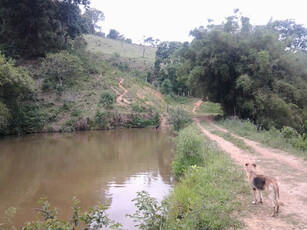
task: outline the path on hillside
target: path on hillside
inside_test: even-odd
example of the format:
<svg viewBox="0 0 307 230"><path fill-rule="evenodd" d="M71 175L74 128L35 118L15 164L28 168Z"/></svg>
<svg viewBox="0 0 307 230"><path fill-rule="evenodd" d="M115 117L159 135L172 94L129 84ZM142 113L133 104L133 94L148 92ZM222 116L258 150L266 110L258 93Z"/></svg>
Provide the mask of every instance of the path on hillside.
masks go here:
<svg viewBox="0 0 307 230"><path fill-rule="evenodd" d="M113 87L110 88L117 94L117 97L116 102L121 105L124 106L126 105L124 103L130 104L130 102L126 99L124 97L128 92L128 90L122 85L124 81L124 79L122 78L120 78L119 87L125 92L121 93Z"/></svg>
<svg viewBox="0 0 307 230"><path fill-rule="evenodd" d="M195 114L196 114L196 109L198 109L202 103L202 100L200 100L195 103L194 104L194 108L193 106L192 113Z"/></svg>
<svg viewBox="0 0 307 230"><path fill-rule="evenodd" d="M245 163L249 162L253 162L257 163L257 170L262 173L275 177L278 181L280 185L280 200L285 204L281 208L281 213L275 218L270 217L271 209L271 203L265 194L264 205L255 205L247 204L252 210L243 220L249 230L271 229L281 230L296 229L307 229L307 162L299 158L282 151L267 147L262 146L260 143L232 134L233 136L242 140L256 152L254 153L250 153L235 146L235 145L219 136L212 133L213 130L228 131L212 123L212 117L206 116L193 118L197 125L206 136L217 143L217 144L221 149L229 154L236 162L238 164L244 168ZM200 122L207 122L206 127L210 125L210 130L202 126ZM252 192L250 192L250 203L252 200ZM198 108L196 107L194 111Z"/></svg>

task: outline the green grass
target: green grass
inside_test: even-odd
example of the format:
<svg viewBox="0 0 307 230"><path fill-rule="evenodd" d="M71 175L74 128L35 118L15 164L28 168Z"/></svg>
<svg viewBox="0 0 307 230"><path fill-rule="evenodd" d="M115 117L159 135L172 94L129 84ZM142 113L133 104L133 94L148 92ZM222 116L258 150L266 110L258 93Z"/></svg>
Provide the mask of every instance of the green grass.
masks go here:
<svg viewBox="0 0 307 230"><path fill-rule="evenodd" d="M143 47L142 45L130 44L123 42L118 41L93 35L85 35L84 37L86 40L88 44L86 49L92 52L98 52L103 53L109 55L118 55L122 57L134 59L140 59L144 60L153 64L155 60L155 55L157 48L155 47L150 47L146 46L145 49L144 58L143 55Z"/></svg>
<svg viewBox="0 0 307 230"><path fill-rule="evenodd" d="M212 133L224 138L226 140L232 143L239 148L250 152L253 153L255 152L251 147L245 144L243 140L240 139L235 137L228 132L224 132L219 130L213 130Z"/></svg>
<svg viewBox="0 0 307 230"><path fill-rule="evenodd" d="M194 127L193 131L196 135L201 136L204 140L202 147L204 161L199 161L198 166L190 166L185 172L185 176L175 185L173 190L167 199L169 209L166 221L167 229L220 229L239 228L243 224L239 221L240 217L239 214L242 209L241 203L237 199L238 196L245 197L248 192L248 188L244 181L244 173L234 163L227 154L223 152L215 145L201 134L199 130ZM190 127L180 132L187 132Z"/></svg>
<svg viewBox="0 0 307 230"><path fill-rule="evenodd" d="M232 119L224 119L226 120L215 122L220 126L221 126L238 135L257 141L266 145L272 147L286 151L292 154L297 156L302 157L307 161L307 153L306 149L307 143L307 138L303 139L302 136L290 138L285 138L282 133L282 132L273 128L269 130L258 130L256 125L252 123L252 122L248 120Z"/></svg>

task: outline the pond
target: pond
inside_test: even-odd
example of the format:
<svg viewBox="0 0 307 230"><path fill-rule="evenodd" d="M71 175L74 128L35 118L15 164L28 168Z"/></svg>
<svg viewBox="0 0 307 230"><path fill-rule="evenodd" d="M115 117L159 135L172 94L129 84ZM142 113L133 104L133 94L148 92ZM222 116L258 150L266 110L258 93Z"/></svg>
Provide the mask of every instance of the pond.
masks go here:
<svg viewBox="0 0 307 230"><path fill-rule="evenodd" d="M83 211L96 205L99 201L109 205L108 214L110 218L122 224L125 229L134 229L134 222L125 214L133 214L136 209L131 200L135 198L137 192L144 190L160 201L167 195L173 183L171 172L172 151L168 131L157 131L150 129L131 129L126 130L97 131L66 133L38 134L14 137L7 137L0 140L0 222L3 222L4 211L10 207L17 208L17 213L13 220L16 227L22 226L25 222L37 219L37 213L33 210L40 207L37 202L41 197L46 196L51 204L59 209L59 216L68 221L72 211L72 200L75 195L80 200Z"/></svg>

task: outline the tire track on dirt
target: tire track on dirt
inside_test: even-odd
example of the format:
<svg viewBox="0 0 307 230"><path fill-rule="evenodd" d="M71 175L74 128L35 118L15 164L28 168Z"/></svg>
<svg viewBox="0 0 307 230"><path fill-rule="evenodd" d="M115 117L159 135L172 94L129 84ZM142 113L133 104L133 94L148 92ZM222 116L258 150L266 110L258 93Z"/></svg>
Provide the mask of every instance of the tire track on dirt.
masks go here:
<svg viewBox="0 0 307 230"><path fill-rule="evenodd" d="M220 148L231 156L236 162L242 166L247 162L256 162L262 167L257 171L275 177L279 182L280 186L281 200L285 206L281 208L281 212L277 218L270 217L270 202L267 197L264 204L252 207L253 213L242 219L249 230L268 229L279 229L283 230L294 229L307 229L307 192L307 162L285 152L271 148L263 147L260 143L232 134L235 137L243 140L245 144L251 147L255 150L256 154L252 154L237 147L235 145L219 136L212 133L205 128L200 123L200 121L206 122L213 126L216 129L226 132L228 131L216 125L212 121L213 116L204 116L200 117L195 117L194 120L196 124L206 136L217 143ZM202 102L200 101L194 103L192 113L196 114L196 111ZM251 206L249 203L247 206Z"/></svg>

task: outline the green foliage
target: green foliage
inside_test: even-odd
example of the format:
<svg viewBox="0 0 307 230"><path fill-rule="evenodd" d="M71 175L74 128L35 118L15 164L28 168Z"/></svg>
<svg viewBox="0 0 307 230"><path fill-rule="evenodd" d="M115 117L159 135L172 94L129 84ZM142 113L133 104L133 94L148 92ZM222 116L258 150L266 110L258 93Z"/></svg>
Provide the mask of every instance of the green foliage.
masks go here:
<svg viewBox="0 0 307 230"><path fill-rule="evenodd" d="M40 75L44 77L44 82L43 89L47 89L51 86L61 91L62 86L69 86L73 84L75 78L82 76L83 72L82 62L79 57L71 54L67 51L61 51L57 53L50 53L42 60L40 71L41 71Z"/></svg>
<svg viewBox="0 0 307 230"><path fill-rule="evenodd" d="M7 55L14 58L23 57L36 57L45 55L46 53L60 50L66 47L70 39L74 39L76 36L86 32L86 27L84 21L81 17L81 11L77 5L82 4L87 5L89 1L61 1L39 0L17 0L13 1L2 1L0 7L0 49Z"/></svg>
<svg viewBox="0 0 307 230"><path fill-rule="evenodd" d="M281 132L284 138L288 138L289 139L298 137L299 134L298 134L296 130L291 127L285 126L281 129Z"/></svg>
<svg viewBox="0 0 307 230"><path fill-rule="evenodd" d="M219 122L219 124L225 127L229 130L241 136L244 136L256 140L273 147L284 150L293 154L307 158L306 149L307 151L307 140L305 134L301 135L296 130L291 127L285 126L280 131L273 127L268 130L263 130L258 127L252 122L249 120L242 120L235 117L231 117Z"/></svg>
<svg viewBox="0 0 307 230"><path fill-rule="evenodd" d="M17 99L21 99L27 95L33 93L34 91L34 82L27 71L20 67L16 67L14 61L10 59L6 60L4 56L0 53L0 98L3 99L4 104L8 101L12 101Z"/></svg>
<svg viewBox="0 0 307 230"><path fill-rule="evenodd" d="M0 101L0 133L4 133L8 132L6 131L9 125L9 123L11 116L9 109Z"/></svg>
<svg viewBox="0 0 307 230"><path fill-rule="evenodd" d="M37 105L31 102L32 103L19 103L15 105L14 112L12 115L10 127L9 129L12 134L31 133L40 131L43 127L45 123L45 115L40 109Z"/></svg>
<svg viewBox="0 0 307 230"><path fill-rule="evenodd" d="M280 129L284 126L294 127L299 133L303 133L303 122L307 117L306 102L306 92L307 87L306 78L306 64L307 59L306 46L307 29L290 20L270 22L265 26L251 26L248 18L241 16L236 10L235 15L226 18L226 22L219 25L210 24L206 28L201 27L190 32L194 39L190 44L179 44L161 43L158 48L155 65L155 70L160 82L167 78L171 81L175 92L179 92L187 86L192 95L208 99L221 104L224 114L229 116L234 115L244 119L248 118L267 129L273 126Z"/></svg>
<svg viewBox="0 0 307 230"><path fill-rule="evenodd" d="M96 28L98 30L101 30L101 28L98 24L98 22L104 21L105 17L103 12L94 8L89 8L91 9L87 9L82 16L85 19L88 33L93 34L97 33L96 32Z"/></svg>
<svg viewBox="0 0 307 230"><path fill-rule="evenodd" d="M103 91L100 96L100 98L99 103L104 107L108 109L112 108L116 100L116 96L113 92L109 91Z"/></svg>
<svg viewBox="0 0 307 230"><path fill-rule="evenodd" d="M114 40L118 40L120 38L120 34L117 30L113 29L110 29L109 34L108 33L107 38L113 39Z"/></svg>
<svg viewBox="0 0 307 230"><path fill-rule="evenodd" d="M173 130L178 131L186 126L187 124L191 122L191 120L188 115L188 113L182 108L178 107L176 108L171 110L169 114L168 121L168 123L172 125Z"/></svg>
<svg viewBox="0 0 307 230"><path fill-rule="evenodd" d="M53 229L63 230L76 229L80 229L84 230L89 229L101 229L105 227L112 229L122 229L121 227L122 225L111 220L109 218L106 212L107 208L100 204L93 208L92 208L87 212L81 214L81 209L79 206L80 202L81 201L74 197L73 200L72 215L69 222L59 219L57 215L59 211L55 208L52 208L46 197L44 197L37 203L43 207L35 209L39 214L41 216L41 220L31 221L33 222L28 222L20 229L25 230ZM4 228L4 230L14 229L16 228L12 226L13 222L8 222L8 228ZM15 215L16 210L11 214Z"/></svg>
<svg viewBox="0 0 307 230"><path fill-rule="evenodd" d="M139 102L135 102L131 104L131 107L133 111L138 112L145 112L146 110L146 108L138 103Z"/></svg>
<svg viewBox="0 0 307 230"><path fill-rule="evenodd" d="M173 91L173 87L171 81L169 79L165 79L162 83L161 88L161 92L164 94L171 94Z"/></svg>
<svg viewBox="0 0 307 230"><path fill-rule="evenodd" d="M34 100L35 99L34 82L30 76L27 71L20 67L16 67L12 60L7 61L2 54L0 56L0 135L23 133L28 133L37 131L41 129L44 122L43 115Z"/></svg>
<svg viewBox="0 0 307 230"><path fill-rule="evenodd" d="M185 177L180 180L180 182L175 185L173 190L167 199L169 208L167 213L166 222L167 229L189 230L214 229L236 229L240 228L239 218L234 215L235 212L238 213L240 209L239 203L237 199L238 194L242 194L247 191L247 186L244 187L244 174L237 169L233 162L231 164L228 157L217 150L212 146L208 153L208 164L204 167L191 166L186 172Z"/></svg>
<svg viewBox="0 0 307 230"><path fill-rule="evenodd" d="M97 110L95 116L95 122L99 129L107 129L111 128L111 123L113 119L113 113L112 113L109 111L101 111Z"/></svg>
<svg viewBox="0 0 307 230"><path fill-rule="evenodd" d="M199 111L202 112L210 114L219 115L223 115L223 112L221 107L219 103L207 102L205 102L201 104L199 108Z"/></svg>
<svg viewBox="0 0 307 230"><path fill-rule="evenodd" d="M137 211L132 215L127 214L126 216L130 217L135 221L133 222L137 222L140 224L134 225L140 229L147 230L157 230L166 229L164 228L165 218L165 210L163 205L158 205L158 204L157 200L149 195L146 191L141 191L143 192L137 192L137 197L131 201L135 202L135 206L137 207Z"/></svg>
<svg viewBox="0 0 307 230"><path fill-rule="evenodd" d="M145 117L141 115L135 114L132 115L132 119L131 120L126 126L130 128L144 128L150 126L156 126L160 124L160 120L159 115L157 112L153 117Z"/></svg>
<svg viewBox="0 0 307 230"><path fill-rule="evenodd" d="M190 166L194 165L198 165L200 166L204 164L205 157L203 137L197 129L193 126L189 126L179 132L179 136L177 137L176 146L176 153L175 158L172 164L173 174L177 179L184 174L184 173Z"/></svg>

